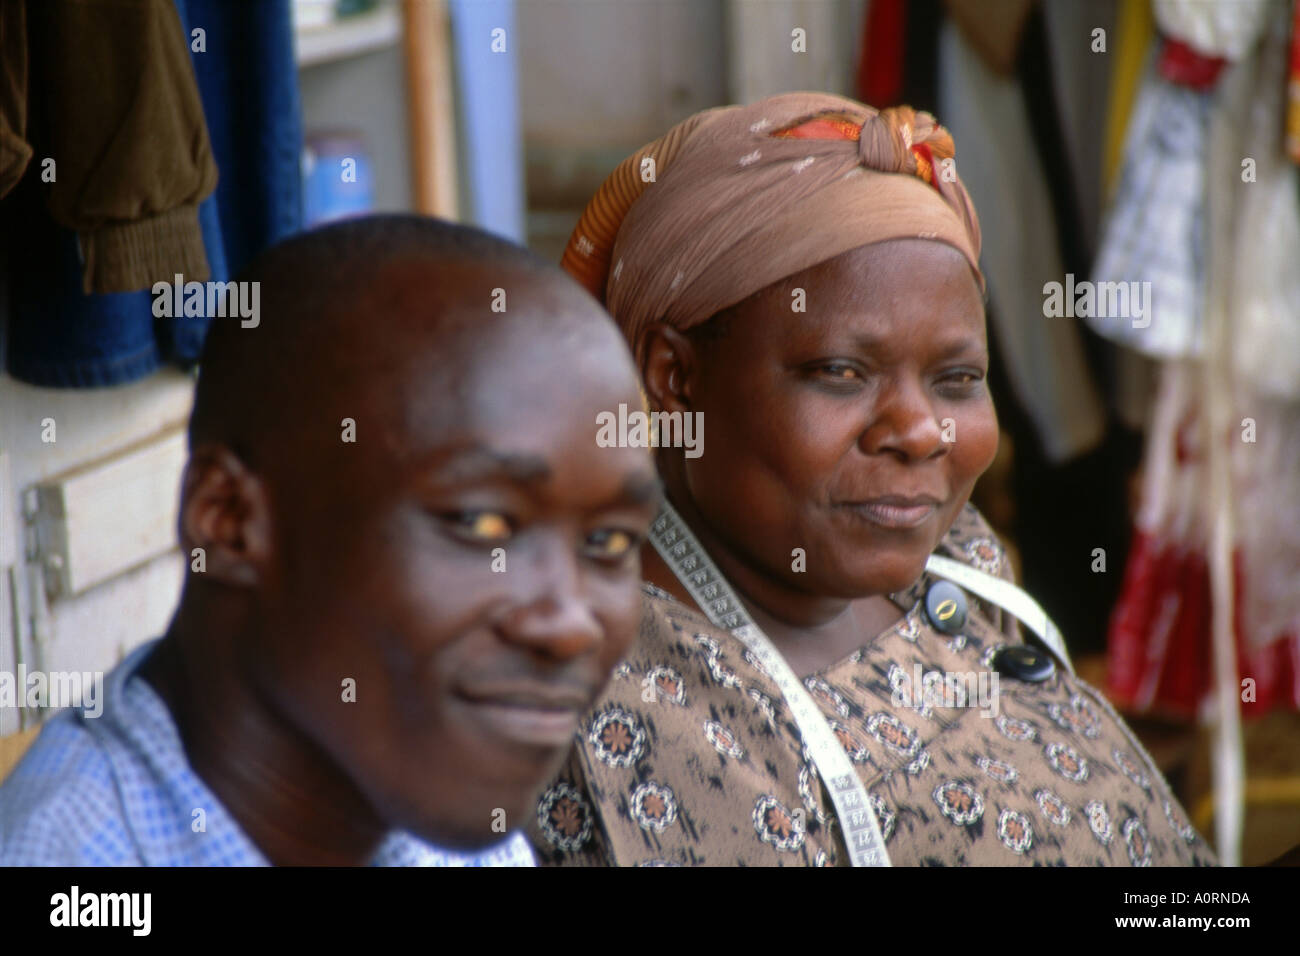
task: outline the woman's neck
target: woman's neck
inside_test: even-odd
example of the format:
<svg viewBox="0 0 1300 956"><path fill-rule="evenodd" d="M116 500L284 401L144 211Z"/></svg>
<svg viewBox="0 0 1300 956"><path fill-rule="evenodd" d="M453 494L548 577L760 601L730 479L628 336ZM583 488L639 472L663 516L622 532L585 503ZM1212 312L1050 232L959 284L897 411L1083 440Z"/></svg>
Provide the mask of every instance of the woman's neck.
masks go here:
<svg viewBox="0 0 1300 956"><path fill-rule="evenodd" d="M830 666L866 644L902 617L902 610L885 595L877 595L854 599L820 596L796 590L735 553L721 536L715 533L688 496L669 493L673 505L761 629L786 658L797 674L804 676ZM697 606L680 580L649 542L642 551L643 576L690 606Z"/></svg>

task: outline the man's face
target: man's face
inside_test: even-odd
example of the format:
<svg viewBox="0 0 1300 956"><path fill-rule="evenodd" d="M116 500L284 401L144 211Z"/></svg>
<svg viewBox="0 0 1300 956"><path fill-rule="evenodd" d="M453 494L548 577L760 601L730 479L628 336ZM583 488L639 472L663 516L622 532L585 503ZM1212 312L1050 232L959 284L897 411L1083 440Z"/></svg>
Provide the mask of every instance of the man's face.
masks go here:
<svg viewBox="0 0 1300 956"><path fill-rule="evenodd" d="M296 489L275 502L277 544L284 556L268 598L307 640L272 647L263 687L287 717L343 769L385 822L449 847L481 846L524 824L532 799L569 751L579 717L591 704L634 637L640 614L638 549L656 509L660 489L646 449L597 447L597 414L639 402L633 367L613 326L565 314L597 307L554 284L511 284L509 315L488 314L489 291L502 277L483 267L457 272L457 281L484 287L482 314L398 362L383 382L357 398L356 441L328 451L318 484ZM412 279L410 295L398 288L383 307L429 310L429 299Z"/></svg>

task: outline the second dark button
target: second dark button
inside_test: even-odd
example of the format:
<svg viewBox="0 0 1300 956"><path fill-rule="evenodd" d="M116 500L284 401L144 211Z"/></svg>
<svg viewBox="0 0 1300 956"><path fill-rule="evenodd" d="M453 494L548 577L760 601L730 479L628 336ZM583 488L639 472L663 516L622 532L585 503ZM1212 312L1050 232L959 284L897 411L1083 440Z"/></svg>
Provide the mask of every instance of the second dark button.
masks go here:
<svg viewBox="0 0 1300 956"><path fill-rule="evenodd" d="M1001 649L993 656L992 665L1001 675L1025 682L1042 682L1054 675L1055 665L1051 657L1044 652L1026 645L1012 645Z"/></svg>

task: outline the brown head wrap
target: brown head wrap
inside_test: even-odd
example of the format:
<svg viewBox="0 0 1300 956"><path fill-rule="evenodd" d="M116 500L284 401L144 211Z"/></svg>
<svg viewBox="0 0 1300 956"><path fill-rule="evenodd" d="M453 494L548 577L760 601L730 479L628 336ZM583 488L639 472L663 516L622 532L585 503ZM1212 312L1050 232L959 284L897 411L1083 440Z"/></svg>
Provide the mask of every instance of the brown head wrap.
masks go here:
<svg viewBox="0 0 1300 956"><path fill-rule="evenodd" d="M880 111L848 99L821 93L788 93L768 98L745 107L722 107L695 114L626 159L603 184L582 215L565 251L561 265L604 303L633 345L639 347L642 330L657 320L686 330L776 281L862 245L898 238L925 238L948 243L965 255L982 290L979 268L980 232L973 206L954 169L952 137L927 114L904 106Z"/></svg>

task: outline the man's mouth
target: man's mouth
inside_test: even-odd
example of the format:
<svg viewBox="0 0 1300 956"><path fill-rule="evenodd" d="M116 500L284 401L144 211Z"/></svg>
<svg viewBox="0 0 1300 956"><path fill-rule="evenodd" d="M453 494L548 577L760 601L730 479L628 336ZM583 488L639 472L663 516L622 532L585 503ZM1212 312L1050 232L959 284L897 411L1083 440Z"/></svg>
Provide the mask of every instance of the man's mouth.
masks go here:
<svg viewBox="0 0 1300 956"><path fill-rule="evenodd" d="M591 695L577 688L542 685L518 685L489 688L475 688L456 694L489 732L518 743L558 749L568 744L577 730L580 718L590 705Z"/></svg>

